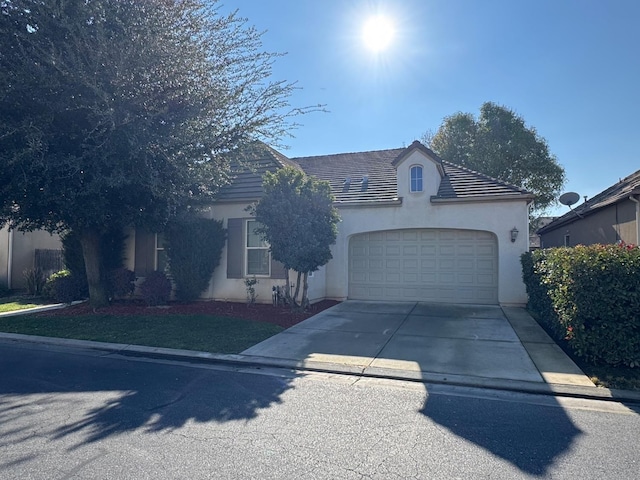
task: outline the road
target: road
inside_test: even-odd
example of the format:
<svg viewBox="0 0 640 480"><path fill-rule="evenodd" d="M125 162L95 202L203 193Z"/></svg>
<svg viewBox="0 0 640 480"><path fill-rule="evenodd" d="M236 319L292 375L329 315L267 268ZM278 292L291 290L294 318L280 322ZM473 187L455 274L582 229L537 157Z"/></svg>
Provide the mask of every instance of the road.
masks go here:
<svg viewBox="0 0 640 480"><path fill-rule="evenodd" d="M273 479L367 479L492 478L614 479L637 478L640 467L640 406L576 399L567 399L438 385L261 369L235 369L211 365L181 364L143 358L126 358L90 351L0 342L0 478L49 479L164 479L186 478Z"/></svg>

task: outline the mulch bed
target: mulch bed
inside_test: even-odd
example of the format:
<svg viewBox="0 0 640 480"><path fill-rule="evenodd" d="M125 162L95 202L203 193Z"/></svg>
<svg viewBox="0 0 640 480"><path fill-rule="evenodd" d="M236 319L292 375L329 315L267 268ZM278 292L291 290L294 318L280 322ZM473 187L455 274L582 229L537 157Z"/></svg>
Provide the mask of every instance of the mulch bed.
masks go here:
<svg viewBox="0 0 640 480"><path fill-rule="evenodd" d="M133 300L125 300L121 301L115 301L107 307L94 310L87 302L67 307L63 309L44 312L37 315L49 317L62 316L107 315L121 316L166 315L206 315L231 317L271 323L286 328L290 327L322 311L341 302L330 300L324 300L312 305L308 311L303 312L293 311L287 307L276 307L269 304L256 304L250 305L243 303L216 301L201 301L185 304L172 302L165 306L149 307L143 301Z"/></svg>

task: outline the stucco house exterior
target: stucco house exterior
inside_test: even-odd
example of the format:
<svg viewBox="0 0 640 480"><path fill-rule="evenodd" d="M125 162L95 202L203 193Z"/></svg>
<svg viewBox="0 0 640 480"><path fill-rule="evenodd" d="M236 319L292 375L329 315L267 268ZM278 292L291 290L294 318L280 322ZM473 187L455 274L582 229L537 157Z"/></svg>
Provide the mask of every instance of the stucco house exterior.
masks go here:
<svg viewBox="0 0 640 480"><path fill-rule="evenodd" d="M36 267L42 268L49 274L61 268L61 253L62 246L59 236L50 234L42 230L30 232L20 232L3 227L0 231L0 288L21 290L26 288L26 283L23 272Z"/></svg>
<svg viewBox="0 0 640 480"><path fill-rule="evenodd" d="M621 180L537 231L540 237L542 248L565 246L586 245L599 243L606 244L616 243L622 241L628 244L640 245L640 169L634 173Z"/></svg>
<svg viewBox="0 0 640 480"><path fill-rule="evenodd" d="M309 278L309 297L312 302L325 298L400 301L407 300L485 304L523 305L527 299L521 272L520 255L528 249L528 211L533 194L484 175L444 161L417 141L405 148L289 159L275 150L268 148L251 160L252 167L237 170L233 183L223 189L205 215L223 221L229 233L221 261L203 298L243 302L246 297L244 279L256 277L259 302L270 302L272 287L284 285L285 272L282 266L271 260L267 245L253 234L254 221L246 210L247 206L260 199L262 174L286 165L293 166L330 183L341 218L336 244L332 248L333 259ZM162 264L162 239L158 235L135 232L130 237L135 272L139 277Z"/></svg>

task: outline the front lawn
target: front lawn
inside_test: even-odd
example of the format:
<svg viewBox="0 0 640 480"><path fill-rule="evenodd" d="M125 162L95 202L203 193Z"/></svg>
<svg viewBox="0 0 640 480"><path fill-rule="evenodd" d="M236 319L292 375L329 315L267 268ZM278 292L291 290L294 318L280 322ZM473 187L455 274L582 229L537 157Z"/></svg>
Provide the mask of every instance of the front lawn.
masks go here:
<svg viewBox="0 0 640 480"><path fill-rule="evenodd" d="M16 311L36 307L46 304L51 303L44 300L38 297L26 296L9 296L11 297L0 298L0 313Z"/></svg>
<svg viewBox="0 0 640 480"><path fill-rule="evenodd" d="M238 353L282 331L282 327L269 323L220 316L198 315L162 315L118 316L102 314L70 316L40 314L42 315L24 315L4 318L0 318L0 328L1 332L117 343L202 351L214 353Z"/></svg>

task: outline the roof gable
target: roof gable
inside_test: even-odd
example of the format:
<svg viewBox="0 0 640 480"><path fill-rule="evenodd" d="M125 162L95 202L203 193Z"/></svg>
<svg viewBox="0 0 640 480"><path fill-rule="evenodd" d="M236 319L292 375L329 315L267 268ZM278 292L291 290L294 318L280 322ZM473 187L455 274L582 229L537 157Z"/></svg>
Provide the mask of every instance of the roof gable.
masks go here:
<svg viewBox="0 0 640 480"><path fill-rule="evenodd" d="M443 166L443 162L441 158L430 149L422 144L422 143L416 140L409 146L405 149L393 160L392 165L396 168L408 158L409 158L414 151L419 151L436 165L441 177L444 176Z"/></svg>

